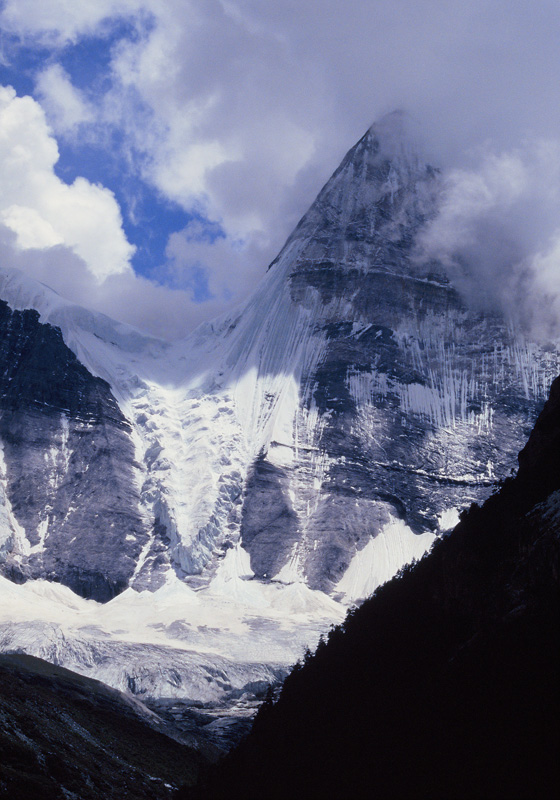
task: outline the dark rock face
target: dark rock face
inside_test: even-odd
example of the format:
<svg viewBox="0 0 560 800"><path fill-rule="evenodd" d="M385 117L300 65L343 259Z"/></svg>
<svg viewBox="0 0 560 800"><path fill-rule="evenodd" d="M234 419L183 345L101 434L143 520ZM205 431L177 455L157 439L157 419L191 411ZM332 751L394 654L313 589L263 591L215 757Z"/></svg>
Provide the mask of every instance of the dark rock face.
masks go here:
<svg viewBox="0 0 560 800"><path fill-rule="evenodd" d="M4 574L17 580L33 577L46 577L62 582L81 595L99 600L108 600L127 586L147 535L139 508L139 496L135 480L134 448L129 435L130 428L105 381L92 376L65 345L58 329L40 323L35 311L13 311L4 303L0 303L0 440L3 444L7 496L14 518L22 529L19 546L3 565Z"/></svg>
<svg viewBox="0 0 560 800"><path fill-rule="evenodd" d="M473 505L453 532L437 544L429 556L380 589L328 636L328 640L287 678L277 704L267 703L256 719L251 735L196 791L184 791L183 798L227 798L239 792L246 798L286 798L296 785L303 797L494 798L555 798L560 784L559 746L560 610L560 478L558 438L560 434L560 381L556 379L549 399L520 457L520 470L480 507Z"/></svg>
<svg viewBox="0 0 560 800"><path fill-rule="evenodd" d="M560 469L560 378L557 378L552 384L549 398L537 421L526 445L519 455L519 480L532 481L535 485L539 485L540 491L546 491L546 486L551 489L555 486Z"/></svg>
<svg viewBox="0 0 560 800"><path fill-rule="evenodd" d="M298 522L286 491L288 482L282 469L261 458L256 461L246 486L246 496L243 504L241 529L243 547L251 552L251 567L259 579L271 577L280 571L288 559L293 546L298 540Z"/></svg>

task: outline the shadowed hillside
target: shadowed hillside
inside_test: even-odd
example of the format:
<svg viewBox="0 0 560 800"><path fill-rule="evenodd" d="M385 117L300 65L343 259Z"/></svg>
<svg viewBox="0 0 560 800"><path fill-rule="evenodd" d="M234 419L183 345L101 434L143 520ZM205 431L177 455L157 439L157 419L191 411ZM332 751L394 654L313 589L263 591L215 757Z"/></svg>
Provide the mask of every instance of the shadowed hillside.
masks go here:
<svg viewBox="0 0 560 800"><path fill-rule="evenodd" d="M279 702L264 705L247 740L223 762L198 791L182 790L184 798L408 798L555 798L559 788L559 663L560 411L560 382L559 378L527 444L519 456L519 472L481 507L471 506L453 533L435 546L430 556L377 591L374 597L352 613L286 680Z"/></svg>
<svg viewBox="0 0 560 800"><path fill-rule="evenodd" d="M203 758L193 750L161 733L156 729L164 724L136 700L102 684L30 656L13 654L0 656L0 796L16 800L57 800L61 798L133 800L158 800L170 797L174 786L194 782Z"/></svg>

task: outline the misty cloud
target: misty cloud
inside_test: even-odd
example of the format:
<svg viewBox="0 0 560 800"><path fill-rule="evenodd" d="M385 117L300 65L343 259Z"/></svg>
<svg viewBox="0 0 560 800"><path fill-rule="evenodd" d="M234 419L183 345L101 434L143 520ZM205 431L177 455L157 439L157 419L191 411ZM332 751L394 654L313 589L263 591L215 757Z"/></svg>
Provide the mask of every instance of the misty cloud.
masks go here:
<svg viewBox="0 0 560 800"><path fill-rule="evenodd" d="M67 74L59 64L53 64L40 73L37 80L37 91L42 106L46 111L47 116L52 122L54 129L65 134L71 134L83 124L93 120L95 116L94 112L83 99L80 92L73 86Z"/></svg>
<svg viewBox="0 0 560 800"><path fill-rule="evenodd" d="M83 260L69 248L61 244L50 247L22 249L18 246L14 232L0 223L0 263L3 268L16 269L53 289L59 294L72 302L90 309L100 311L115 319L125 322L151 335L171 340L184 337L198 324L223 312L224 303L212 299L205 304L196 303L193 298L193 291L188 289L173 289L137 275L132 270L111 275L101 282L97 281Z"/></svg>
<svg viewBox="0 0 560 800"><path fill-rule="evenodd" d="M454 284L470 304L477 307L502 311L540 336L560 332L560 141L541 141L498 155L486 152L479 169L453 169L444 177L438 214L420 235L416 256L420 263L432 260L442 263Z"/></svg>

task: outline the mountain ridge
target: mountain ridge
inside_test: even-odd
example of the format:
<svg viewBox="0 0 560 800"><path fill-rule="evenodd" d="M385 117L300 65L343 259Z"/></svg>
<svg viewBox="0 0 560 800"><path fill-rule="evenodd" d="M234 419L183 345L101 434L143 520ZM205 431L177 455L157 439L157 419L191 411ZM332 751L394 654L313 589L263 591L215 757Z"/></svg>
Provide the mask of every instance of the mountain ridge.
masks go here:
<svg viewBox="0 0 560 800"><path fill-rule="evenodd" d="M205 759L194 750L166 736L167 730L161 719L134 699L112 689L30 656L22 655L0 655L0 717L2 724L0 735L0 792L17 800L40 796L48 800L63 797L98 798L171 798L173 787L182 781L193 781Z"/></svg>

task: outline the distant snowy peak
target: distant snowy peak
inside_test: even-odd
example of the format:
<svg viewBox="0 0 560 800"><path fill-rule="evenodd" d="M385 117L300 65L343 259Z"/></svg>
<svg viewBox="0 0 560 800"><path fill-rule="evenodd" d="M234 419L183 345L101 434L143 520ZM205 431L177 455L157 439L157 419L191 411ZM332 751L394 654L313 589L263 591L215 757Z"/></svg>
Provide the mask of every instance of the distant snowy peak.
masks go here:
<svg viewBox="0 0 560 800"><path fill-rule="evenodd" d="M133 374L137 377L152 378L162 377L163 359L169 356L173 348L168 342L146 334L127 324L114 320L101 312L85 308L70 301L48 286L16 269L0 265L0 298L6 302L12 310L19 311L31 309L39 312L40 322L60 329L65 343L92 375L102 378L110 383L120 400L127 393L122 384Z"/></svg>

